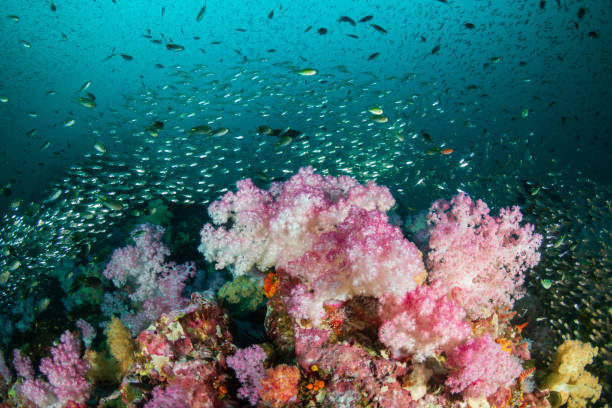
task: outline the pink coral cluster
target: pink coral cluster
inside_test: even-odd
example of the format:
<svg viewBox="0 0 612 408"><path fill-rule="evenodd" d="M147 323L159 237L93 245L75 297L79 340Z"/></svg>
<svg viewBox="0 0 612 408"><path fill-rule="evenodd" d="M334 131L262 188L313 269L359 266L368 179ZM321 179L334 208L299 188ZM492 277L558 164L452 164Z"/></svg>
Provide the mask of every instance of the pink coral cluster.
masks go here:
<svg viewBox="0 0 612 408"><path fill-rule="evenodd" d="M499 391L500 399L521 373L521 359L510 352L519 348L507 338L500 337L500 345L491 339L489 331L512 337L505 322L493 327L487 318L499 309L512 307L515 299L521 296L524 270L538 263L541 238L530 224L521 226L522 216L518 208L502 209L498 217L491 217L485 203L460 193L449 202L440 199L430 208L426 265L416 246L404 238L401 230L391 225L385 213L394 203L387 189L368 182L364 187L349 177L322 177L306 167L285 183L274 183L268 191L257 188L249 179L240 181L236 193L228 193L208 209L213 222L202 229L200 251L219 268L229 267L235 275L254 274L274 266L280 287L268 302L269 316L288 316L293 325L274 326L266 318L266 326L284 350L292 350L286 343L293 340L298 363L306 373L314 366L328 376L327 402L349 407L362 397L371 398L381 407L405 407L413 398L432 403L443 403L452 393L462 393L465 398L484 398ZM390 350L393 358L375 357L357 342L353 336L361 329L359 340L375 350L377 339ZM427 394L427 382L433 376L446 378L447 392L435 397ZM437 357L445 353L449 360L445 367ZM472 327L471 323L479 318L481 322ZM439 363L436 367L426 367L433 362Z"/></svg>
<svg viewBox="0 0 612 408"><path fill-rule="evenodd" d="M388 224L386 215L375 210L367 211L360 208L352 208L346 218L338 225L337 230L322 234L309 251L287 265L286 272L293 277L300 279L301 283L294 287L286 301L290 315L295 318L306 318L318 323L325 317L324 303L331 301L344 301L354 296L369 296L385 300L401 296L414 289L424 280L426 275L420 252L414 245L404 238L399 228Z"/></svg>
<svg viewBox="0 0 612 408"><path fill-rule="evenodd" d="M351 208L356 207L368 210L388 211L395 202L388 189L369 182L364 186L349 176L332 177L316 174L311 167L305 167L285 183L273 183L268 191L257 188L249 178L237 182L238 192L227 192L220 200L211 204L208 211L216 228L211 224L206 224L201 231L202 240L199 249L209 262L215 262L218 269L231 265L235 276L243 275L255 267L262 271L274 266L282 267L311 248L321 234L334 230L348 215ZM229 229L223 225L232 223Z"/></svg>
<svg viewBox="0 0 612 408"><path fill-rule="evenodd" d="M34 371L29 359L21 354L18 350L14 350L14 356L13 363L19 376L23 377L24 381L19 387L19 392L27 399L39 407L46 407L58 403L62 406L69 403L83 404L89 396L91 389L91 385L85 377L90 367L89 362L81 358L81 349L80 340L69 331L65 331L60 337L60 343L51 349L51 357L42 358L39 368L40 372L46 375L47 381L34 377Z"/></svg>
<svg viewBox="0 0 612 408"><path fill-rule="evenodd" d="M182 295L186 280L195 276L195 266L192 262L179 265L173 262L165 263L165 258L170 255L170 249L160 241L165 231L163 227L150 224L141 224L135 228L131 235L135 243L115 250L104 271L104 276L113 281L114 285L122 290L122 294L108 295L104 299L110 314L120 312L122 321L131 331L135 335L163 313L183 307L187 301ZM133 308L138 310L134 313L107 306L111 304L122 304L121 298L126 296L132 304L125 309Z"/></svg>
<svg viewBox="0 0 612 408"><path fill-rule="evenodd" d="M400 297L424 281L426 274L419 249L403 237L400 229L389 224L385 212L395 203L388 190L371 182L363 186L350 177L325 177L315 174L311 168L303 168L287 182L274 184L269 191L258 189L248 179L238 182L238 193L231 192L210 206L209 213L216 224L233 223L229 230L222 226L216 229L210 224L203 226L201 250L208 260L217 262L217 267L233 265L235 274L243 274L254 266L263 269L273 266L284 268L289 275L300 280L287 299L290 314L295 318L307 318L318 324L325 316L323 305L327 300L343 301L354 296Z"/></svg>
<svg viewBox="0 0 612 408"><path fill-rule="evenodd" d="M495 393L498 388L510 385L522 372L522 368L520 359L503 350L501 346L492 339L487 333L485 336L468 340L466 343L456 348L453 352L449 353L447 363L451 370L449 377L446 382L452 392L460 393L469 398L477 398L486 397Z"/></svg>
<svg viewBox="0 0 612 408"><path fill-rule="evenodd" d="M520 298L523 294L522 286L525 270L534 266L539 262L540 256L538 249L542 240L541 235L534 233L534 226L529 224L520 227L522 215L518 207L501 209L498 217L489 216L489 207L481 200L475 202L467 195L462 193L453 197L450 203L444 200L438 200L432 205L428 217L430 225L429 251L425 257L431 282L442 281L451 289L456 300L468 313L471 318L485 318L492 314L496 308L512 307L515 299Z"/></svg>
<svg viewBox="0 0 612 408"><path fill-rule="evenodd" d="M415 361L422 362L429 356L443 352L449 352L471 335L471 327L465 320L466 312L452 300L447 297L448 289L442 284L438 282L431 286L422 286L407 294L404 300L391 318L383 323L379 330L379 339L392 351L394 358L401 358L412 355Z"/></svg>

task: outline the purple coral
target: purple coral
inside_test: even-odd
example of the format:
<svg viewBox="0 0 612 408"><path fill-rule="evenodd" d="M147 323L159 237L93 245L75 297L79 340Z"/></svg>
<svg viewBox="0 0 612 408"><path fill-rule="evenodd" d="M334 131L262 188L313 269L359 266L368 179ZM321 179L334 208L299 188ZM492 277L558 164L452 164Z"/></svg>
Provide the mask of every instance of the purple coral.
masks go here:
<svg viewBox="0 0 612 408"><path fill-rule="evenodd" d="M448 355L447 364L451 371L446 383L452 393L461 393L468 398L475 398L486 397L496 392L499 387L509 386L522 372L521 362L518 358L505 351L488 334L482 337L468 340L465 344L459 346Z"/></svg>
<svg viewBox="0 0 612 408"><path fill-rule="evenodd" d="M497 308L512 307L515 299L522 297L523 274L526 269L535 266L541 257L538 251L542 239L541 235L534 233L534 226L529 224L520 227L522 215L518 207L501 209L498 217L490 217L488 207L481 199L475 202L466 194L462 193L453 197L450 203L444 200L438 200L432 205L428 217L431 228L426 264L430 273L430 281L442 281L452 290L455 298L465 309L471 318L486 318Z"/></svg>
<svg viewBox="0 0 612 408"><path fill-rule="evenodd" d="M238 391L238 397L248 400L251 405L255 406L260 398L261 384L261 380L265 374L265 369L263 363L266 358L266 354L262 348L256 344L247 348L239 349L234 355L227 358L227 363L236 373L238 379L242 385Z"/></svg>
<svg viewBox="0 0 612 408"><path fill-rule="evenodd" d="M439 282L431 286L422 286L407 294L398 311L382 324L379 330L379 340L389 348L395 358L402 358L412 354L414 361L422 362L429 356L444 351L450 351L471 334L471 327L465 320L466 312L452 300L447 297L448 290Z"/></svg>

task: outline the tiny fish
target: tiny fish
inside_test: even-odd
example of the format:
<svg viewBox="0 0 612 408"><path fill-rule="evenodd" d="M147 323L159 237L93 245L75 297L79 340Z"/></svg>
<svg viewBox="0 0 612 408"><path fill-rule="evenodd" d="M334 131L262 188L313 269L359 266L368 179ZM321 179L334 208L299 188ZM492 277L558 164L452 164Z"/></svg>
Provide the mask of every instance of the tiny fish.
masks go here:
<svg viewBox="0 0 612 408"><path fill-rule="evenodd" d="M210 126L206 125L201 125L191 128L191 134L194 134L203 135L211 133L212 130Z"/></svg>
<svg viewBox="0 0 612 408"><path fill-rule="evenodd" d="M312 29L312 26L308 26L305 30L304 33L307 32Z"/></svg>
<svg viewBox="0 0 612 408"><path fill-rule="evenodd" d="M83 106L89 108L94 108L96 107L96 103L95 100L90 97L81 97L76 101L78 102Z"/></svg>
<svg viewBox="0 0 612 408"><path fill-rule="evenodd" d="M362 18L357 22L361 23L364 23L369 21L372 20L373 16L372 15L368 15Z"/></svg>
<svg viewBox="0 0 612 408"><path fill-rule="evenodd" d="M274 10L272 10L268 15L268 19L272 19L274 16Z"/></svg>
<svg viewBox="0 0 612 408"><path fill-rule="evenodd" d="M196 21L199 22L203 19L206 9L206 1L203 6L198 13L196 17Z"/></svg>
<svg viewBox="0 0 612 408"><path fill-rule="evenodd" d="M440 49L440 45L437 45L432 49L431 54L432 55L436 54Z"/></svg>
<svg viewBox="0 0 612 408"><path fill-rule="evenodd" d="M47 202L46 203L55 201L57 199L61 196L62 192L62 190L61 189L57 189L49 196L50 197L43 202Z"/></svg>
<svg viewBox="0 0 612 408"><path fill-rule="evenodd" d="M305 68L298 71L299 76L300 75L305 76L312 76L318 73L318 72L316 69L312 68Z"/></svg>
<svg viewBox="0 0 612 408"><path fill-rule="evenodd" d="M168 43L170 44L166 44L166 48L169 50L177 52L183 51L184 50L184 46L178 44L174 44Z"/></svg>
<svg viewBox="0 0 612 408"><path fill-rule="evenodd" d="M104 196L99 196L101 203L111 210L119 211L123 209L124 208L123 204L119 201L110 197Z"/></svg>
<svg viewBox="0 0 612 408"><path fill-rule="evenodd" d="M4 284L3 285L7 283L10 277L10 271L6 270L0 276L0 284Z"/></svg>
<svg viewBox="0 0 612 408"><path fill-rule="evenodd" d="M450 148L446 148L441 151L441 154L446 155L451 155L449 154L453 153L454 149Z"/></svg>
<svg viewBox="0 0 612 408"><path fill-rule="evenodd" d="M388 122L388 116L378 115L376 116L371 117L372 120L377 123L384 123Z"/></svg>
<svg viewBox="0 0 612 408"><path fill-rule="evenodd" d="M567 232L565 232L565 233L561 235L553 245L553 248L557 248L561 246L564 242L567 236Z"/></svg>
<svg viewBox="0 0 612 408"><path fill-rule="evenodd" d="M120 54L123 59L127 61L133 60L133 57L131 55L125 54Z"/></svg>
<svg viewBox="0 0 612 408"><path fill-rule="evenodd" d="M91 84L91 81L88 81L86 82L81 86L77 92L80 92L85 90L89 88Z"/></svg>
<svg viewBox="0 0 612 408"><path fill-rule="evenodd" d="M0 102L5 103L7 103L8 102L8 98L4 96L0 96Z"/></svg>
<svg viewBox="0 0 612 408"><path fill-rule="evenodd" d="M380 55L380 53L378 52L376 52L372 54L368 57L368 61L375 59L376 57Z"/></svg>
<svg viewBox="0 0 612 408"><path fill-rule="evenodd" d="M39 312L43 312L47 309L51 302L51 299L47 297L41 300L38 305L37 311Z"/></svg>
<svg viewBox="0 0 612 408"><path fill-rule="evenodd" d="M57 9L54 3L52 2L50 2L50 8L52 12L55 12Z"/></svg>
<svg viewBox="0 0 612 408"><path fill-rule="evenodd" d="M322 27L323 28L320 28L317 30L320 35L324 35L326 34L328 30L327 29Z"/></svg>
<svg viewBox="0 0 612 408"><path fill-rule="evenodd" d="M383 34L387 34L387 31L383 28L380 26L376 24L371 24L372 27L377 31Z"/></svg>
<svg viewBox="0 0 612 408"><path fill-rule="evenodd" d="M26 40L22 40L20 41L22 45L26 48L31 48L31 44L27 41Z"/></svg>
<svg viewBox="0 0 612 408"><path fill-rule="evenodd" d="M339 23L344 22L348 23L353 26L357 25L356 24L355 21L350 18L351 17L345 16L341 16L338 20Z"/></svg>
<svg viewBox="0 0 612 408"><path fill-rule="evenodd" d="M293 138L291 136L285 135L286 136L282 136L276 144L275 147L283 147L288 145L292 142Z"/></svg>
<svg viewBox="0 0 612 408"><path fill-rule="evenodd" d="M9 270L12 271L16 270L17 269L21 266L21 262L18 260L14 260L9 266Z"/></svg>
<svg viewBox="0 0 612 408"><path fill-rule="evenodd" d="M100 142L96 142L94 145L94 149L103 154L106 153L107 149L105 145L104 144Z"/></svg>
<svg viewBox="0 0 612 408"><path fill-rule="evenodd" d="M352 34L351 34L346 34L346 36L356 39L360 38L356 35Z"/></svg>
<svg viewBox="0 0 612 408"><path fill-rule="evenodd" d="M51 144L51 142L49 141L47 141L42 144L44 145L41 145L40 150L41 151L43 151L49 148Z"/></svg>
<svg viewBox="0 0 612 408"><path fill-rule="evenodd" d="M468 29L472 29L476 27L475 26L473 23L467 22L463 25Z"/></svg>
<svg viewBox="0 0 612 408"><path fill-rule="evenodd" d="M368 112L369 112L374 115L382 115L383 113L383 109L377 106L373 106L369 108L368 107Z"/></svg>
<svg viewBox="0 0 612 408"><path fill-rule="evenodd" d="M258 134L261 134L268 135L272 133L272 129L268 126L262 125L263 126L259 126L257 129Z"/></svg>
<svg viewBox="0 0 612 408"><path fill-rule="evenodd" d="M70 127L74 125L75 123L75 119L68 119L70 120L66 120L63 124L63 126L68 127Z"/></svg>
<svg viewBox="0 0 612 408"><path fill-rule="evenodd" d="M217 129L216 129L211 132L212 136L222 136L226 135L229 131L229 129L227 128L219 128Z"/></svg>
<svg viewBox="0 0 612 408"><path fill-rule="evenodd" d="M7 17L15 22L19 22L19 16L15 15L8 15Z"/></svg>

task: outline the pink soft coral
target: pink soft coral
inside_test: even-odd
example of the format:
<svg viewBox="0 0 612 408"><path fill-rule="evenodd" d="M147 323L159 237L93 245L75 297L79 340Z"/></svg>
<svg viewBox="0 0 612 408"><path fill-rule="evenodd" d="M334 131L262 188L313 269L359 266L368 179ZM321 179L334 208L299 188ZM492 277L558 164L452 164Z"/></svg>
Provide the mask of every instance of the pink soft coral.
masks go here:
<svg viewBox="0 0 612 408"><path fill-rule="evenodd" d="M42 359L39 368L40 372L46 375L48 382L34 378L34 373L29 359L16 350L14 354L14 361L18 374L26 379L20 386L19 390L24 397L41 407L48 406L58 402L63 405L71 402L81 404L87 400L91 390L91 385L85 377L90 366L87 360L81 358L81 348L80 341L69 330L61 335L59 344L51 349L52 358L46 357Z"/></svg>
<svg viewBox="0 0 612 408"><path fill-rule="evenodd" d="M263 271L273 266L282 267L311 248L321 234L335 230L336 226L343 221L353 207L369 210L388 211L395 202L388 189L369 182L364 186L349 176L332 177L316 174L311 167L304 167L285 183L273 183L268 191L257 188L249 178L237 183L238 191L225 194L220 200L211 204L208 210L214 224L221 225L217 228L207 223L201 231L202 240L199 249L209 262L215 262L218 269L233 265L232 273L237 276L247 273L253 266ZM232 224L230 229L223 224Z"/></svg>
<svg viewBox="0 0 612 408"><path fill-rule="evenodd" d="M293 288L289 297L286 301L290 315L295 318L307 318L318 324L325 316L324 303L331 301L344 301L355 296L369 296L379 298L384 302L396 298L400 298L423 282L426 274L420 253L416 246L404 238L399 228L389 224L386 215L376 210L369 211L359 208L352 208L345 219L337 226L337 230L322 234L309 251L287 265L286 272L302 282Z"/></svg>
<svg viewBox="0 0 612 408"><path fill-rule="evenodd" d="M494 341L488 333L485 336L469 340L464 344L459 346L448 355L447 364L451 371L446 383L452 393L461 393L468 398L479 398L489 396L496 392L499 387L507 387L521 374L522 368L520 360L503 350L501 346Z"/></svg>
<svg viewBox="0 0 612 408"><path fill-rule="evenodd" d="M488 207L481 199L475 202L467 195L462 193L453 197L450 203L444 200L438 200L431 207L428 218L431 225L427 263L431 281L442 281L453 290L455 298L466 310L471 318L486 318L497 308L512 307L515 299L522 297L523 274L526 269L535 266L541 257L538 251L542 238L540 234L535 234L533 225L528 224L520 226L522 215L518 207L501 209L498 217L490 217Z"/></svg>
<svg viewBox="0 0 612 408"><path fill-rule="evenodd" d="M382 324L379 330L379 338L383 344L390 348L395 359L412 355L414 360L420 362L425 360L429 356L444 351L450 351L469 336L471 332L470 326L465 320L466 312L452 300L447 297L448 290L439 282L431 286L422 286L407 294L398 311Z"/></svg>
<svg viewBox="0 0 612 408"><path fill-rule="evenodd" d="M124 310L120 311L108 306L114 303L121 304L120 296L105 294L105 307L113 314L120 312L122 320L134 335L138 333L163 313L183 307L188 301L182 295L187 279L195 276L195 266L192 262L179 265L173 262L164 263L165 258L171 254L167 246L163 244L162 237L165 231L163 227L150 224L140 224L131 232L135 245L130 245L115 250L104 271L105 277L111 280L130 301L129 309L135 309L137 313L129 313Z"/></svg>

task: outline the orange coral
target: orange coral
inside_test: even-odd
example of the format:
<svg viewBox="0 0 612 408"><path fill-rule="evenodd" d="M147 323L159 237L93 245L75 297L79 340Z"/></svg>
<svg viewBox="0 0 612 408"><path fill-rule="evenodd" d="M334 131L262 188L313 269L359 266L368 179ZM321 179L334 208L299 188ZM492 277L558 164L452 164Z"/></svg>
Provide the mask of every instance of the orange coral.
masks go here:
<svg viewBox="0 0 612 408"><path fill-rule="evenodd" d="M264 281L264 293L267 298L271 298L275 294L279 284L279 280L276 274L272 272L269 272L266 277Z"/></svg>
<svg viewBox="0 0 612 408"><path fill-rule="evenodd" d="M499 344L506 353L512 354L511 342L507 339L502 337L499 337L495 339L495 342Z"/></svg>
<svg viewBox="0 0 612 408"><path fill-rule="evenodd" d="M261 381L261 385L260 396L265 405L272 408L279 408L288 402L296 400L300 375L298 367L282 364L267 370L265 376Z"/></svg>

